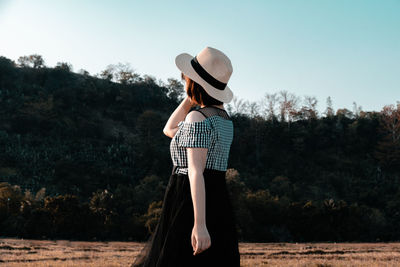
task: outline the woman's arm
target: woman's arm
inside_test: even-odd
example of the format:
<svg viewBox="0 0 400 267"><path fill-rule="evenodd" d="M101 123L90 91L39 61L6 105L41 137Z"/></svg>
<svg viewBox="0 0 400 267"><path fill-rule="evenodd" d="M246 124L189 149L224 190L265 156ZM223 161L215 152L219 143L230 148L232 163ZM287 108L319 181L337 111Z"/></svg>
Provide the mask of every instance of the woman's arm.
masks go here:
<svg viewBox="0 0 400 267"><path fill-rule="evenodd" d="M185 118L191 107L192 106L190 98L187 95L185 98L175 110L171 115L166 124L163 130L163 133L167 136L171 138L173 138L178 129L178 126L177 126L179 122L185 120Z"/></svg>
<svg viewBox="0 0 400 267"><path fill-rule="evenodd" d="M187 147L188 173L189 179L194 212L194 226L192 232L192 244L194 251L194 255L198 254L210 247L211 241L206 225L206 199L204 179L203 173L205 167L208 149L206 148L195 148ZM194 111L187 116L186 120L189 122L201 121L205 118L201 113Z"/></svg>

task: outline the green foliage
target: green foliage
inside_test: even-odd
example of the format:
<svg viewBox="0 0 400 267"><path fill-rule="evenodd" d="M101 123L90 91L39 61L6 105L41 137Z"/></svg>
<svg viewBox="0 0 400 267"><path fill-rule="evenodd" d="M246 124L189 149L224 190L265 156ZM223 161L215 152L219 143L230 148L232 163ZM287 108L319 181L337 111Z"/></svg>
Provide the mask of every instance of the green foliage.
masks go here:
<svg viewBox="0 0 400 267"><path fill-rule="evenodd" d="M184 99L185 95L185 91L182 83L179 81L175 79L171 78L169 78L167 87L168 89L168 94L167 92L168 97L177 102L180 102Z"/></svg>
<svg viewBox="0 0 400 267"><path fill-rule="evenodd" d="M147 213L145 216L147 220L146 221L145 225L147 229L150 234L153 234L156 228L158 221L159 221L162 209L162 201L157 201L159 202L152 202L149 206Z"/></svg>
<svg viewBox="0 0 400 267"><path fill-rule="evenodd" d="M73 68L71 64L66 62L58 62L55 68L56 69L62 70L67 72L71 72Z"/></svg>
<svg viewBox="0 0 400 267"><path fill-rule="evenodd" d="M33 55L26 56L22 56L18 58L18 62L20 67L26 67L39 68L43 68L44 66L44 60L42 56L37 54L31 54Z"/></svg>
<svg viewBox="0 0 400 267"><path fill-rule="evenodd" d="M1 184L0 182L0 212L1 210L0 218L4 216L5 217L9 216L11 214L17 214L19 213L20 203L22 201L23 197L20 186L16 185L12 186L6 182L2 182Z"/></svg>
<svg viewBox="0 0 400 267"><path fill-rule="evenodd" d="M170 139L161 133L169 116L185 95L182 83L175 79L169 79L166 85L149 75L140 76L127 64L111 65L96 77L90 76L88 72L74 73L69 63L60 63L54 68L47 68L41 55L19 57L18 64L0 56L0 181L0 235L33 238L51 237L56 238L144 240L153 232L161 210L163 196L172 166L169 151ZM319 117L315 109L317 99L305 96L305 103L297 109L298 98L284 90L279 94L266 95L266 111L260 111L262 105L250 104L236 99L232 105L226 105L236 128L230 154L226 179L235 213L239 235L242 241L361 241L400 240L400 193L399 166L400 106L388 105L380 112L363 112L355 103L353 112L343 108L334 112L331 98L327 99L326 117Z"/></svg>

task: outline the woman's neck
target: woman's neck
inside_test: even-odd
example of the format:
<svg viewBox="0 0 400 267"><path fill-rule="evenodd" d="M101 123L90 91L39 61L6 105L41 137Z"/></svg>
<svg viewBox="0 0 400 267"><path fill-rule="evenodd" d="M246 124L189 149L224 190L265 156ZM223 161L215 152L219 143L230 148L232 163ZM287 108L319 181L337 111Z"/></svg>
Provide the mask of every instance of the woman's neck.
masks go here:
<svg viewBox="0 0 400 267"><path fill-rule="evenodd" d="M222 105L209 105L212 107L216 107L222 109L224 109L223 103ZM205 107L205 105L201 105L201 108Z"/></svg>

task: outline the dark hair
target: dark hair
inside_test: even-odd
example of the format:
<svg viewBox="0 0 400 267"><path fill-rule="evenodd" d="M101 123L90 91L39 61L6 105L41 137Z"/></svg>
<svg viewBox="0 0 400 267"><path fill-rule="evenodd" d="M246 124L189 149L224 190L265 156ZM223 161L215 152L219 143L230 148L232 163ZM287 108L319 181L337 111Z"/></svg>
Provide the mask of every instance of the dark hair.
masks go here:
<svg viewBox="0 0 400 267"><path fill-rule="evenodd" d="M224 103L212 97L205 91L203 87L182 73L181 74L182 80L185 80L186 82L185 88L188 95L195 104L208 106L209 105L220 105Z"/></svg>

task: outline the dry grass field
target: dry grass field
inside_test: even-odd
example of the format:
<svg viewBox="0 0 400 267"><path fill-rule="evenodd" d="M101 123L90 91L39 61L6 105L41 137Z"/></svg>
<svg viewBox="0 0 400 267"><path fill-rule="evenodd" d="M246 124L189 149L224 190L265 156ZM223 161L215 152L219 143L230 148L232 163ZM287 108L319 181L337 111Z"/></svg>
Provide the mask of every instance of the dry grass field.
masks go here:
<svg viewBox="0 0 400 267"><path fill-rule="evenodd" d="M370 266L400 266L400 243L240 243L241 266L282 266L309 267ZM59 240L34 240L12 239L0 239L0 266L21 267L68 267L80 267L84 266L95 267L129 266L143 244L134 242L90 242Z"/></svg>

